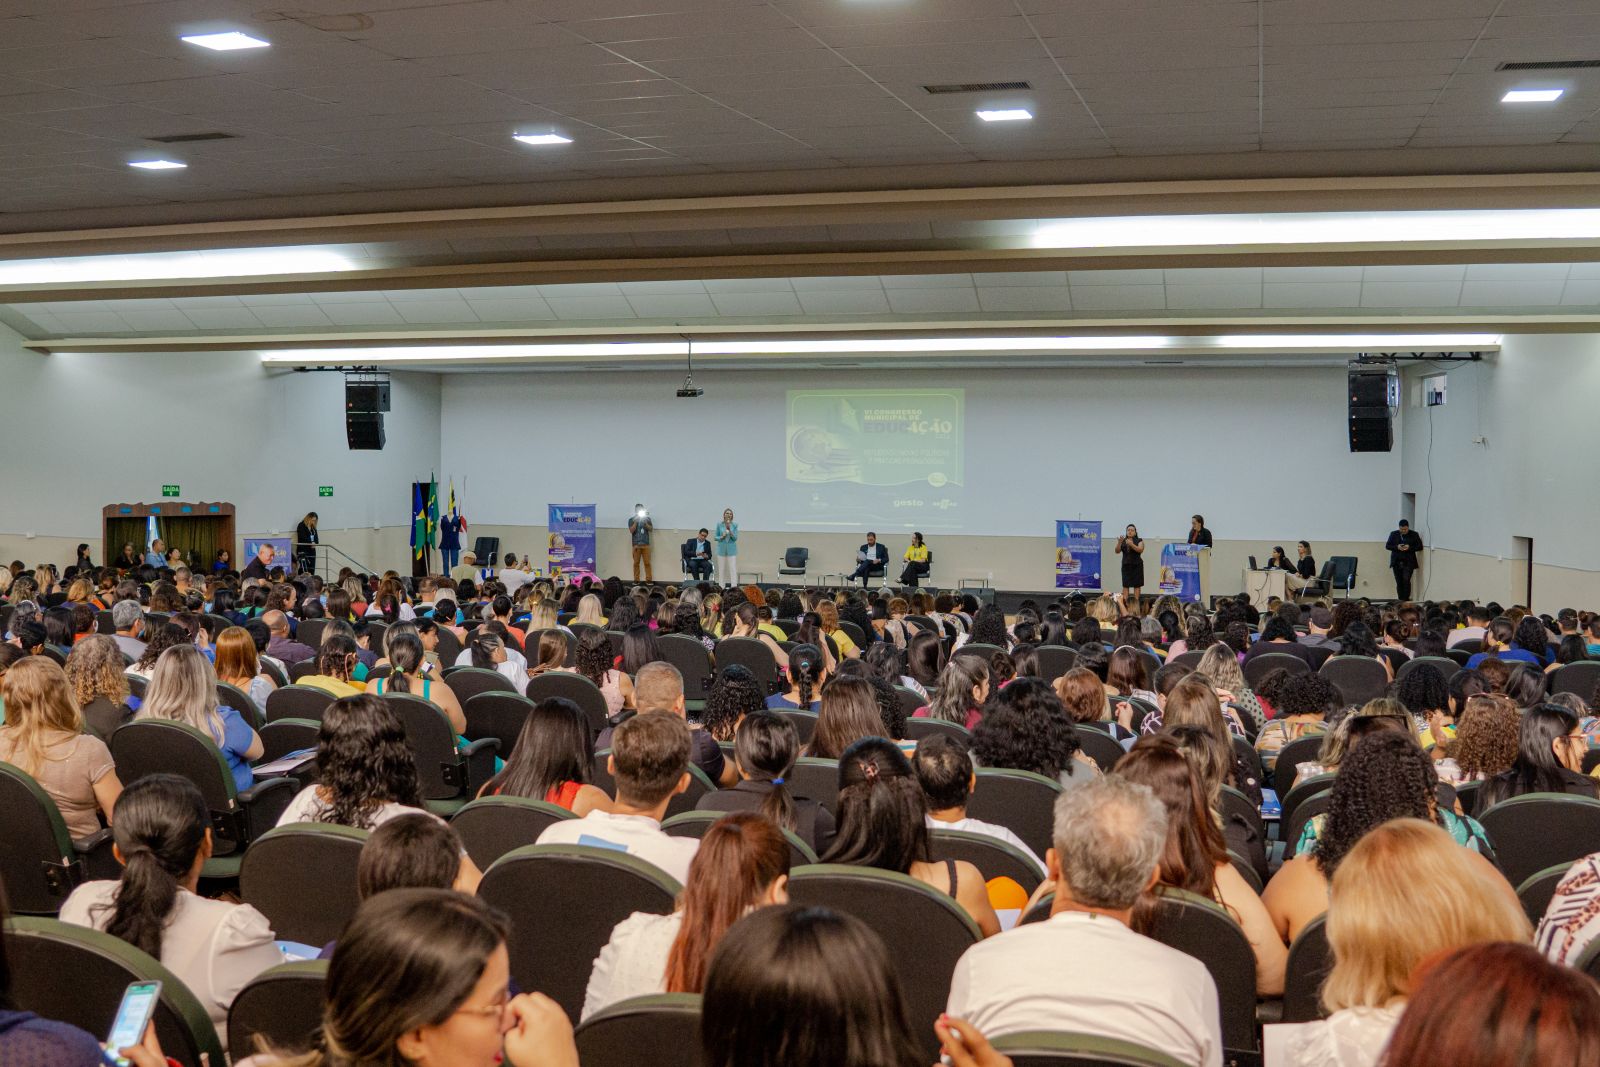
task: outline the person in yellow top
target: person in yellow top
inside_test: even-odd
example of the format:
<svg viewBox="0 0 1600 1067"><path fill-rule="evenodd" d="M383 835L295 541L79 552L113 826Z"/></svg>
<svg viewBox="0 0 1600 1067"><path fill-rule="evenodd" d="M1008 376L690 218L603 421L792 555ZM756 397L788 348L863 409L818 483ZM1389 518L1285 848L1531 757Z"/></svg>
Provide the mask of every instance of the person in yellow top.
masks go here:
<svg viewBox="0 0 1600 1067"><path fill-rule="evenodd" d="M840 627L840 619L836 604L832 600L824 598L816 606L816 612L821 622L820 628L827 638L831 639L840 658L859 658L861 654L860 650L848 633Z"/></svg>
<svg viewBox="0 0 1600 1067"><path fill-rule="evenodd" d="M295 680L295 684L320 689L337 699L365 692L362 683L354 680L352 676L359 661L356 643L353 638L340 634L328 636L317 657L317 672L303 676Z"/></svg>
<svg viewBox="0 0 1600 1067"><path fill-rule="evenodd" d="M920 578L927 576L930 570L931 554L920 532L913 532L911 542L902 557L906 564L900 577L900 584L916 587Z"/></svg>

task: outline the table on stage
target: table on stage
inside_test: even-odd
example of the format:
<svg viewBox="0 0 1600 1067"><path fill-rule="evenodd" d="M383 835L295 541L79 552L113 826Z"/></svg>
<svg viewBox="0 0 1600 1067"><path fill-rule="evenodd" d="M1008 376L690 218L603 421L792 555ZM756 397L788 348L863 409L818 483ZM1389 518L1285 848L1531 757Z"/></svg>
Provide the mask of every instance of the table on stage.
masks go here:
<svg viewBox="0 0 1600 1067"><path fill-rule="evenodd" d="M1266 610L1270 598L1287 599L1287 572L1276 567L1264 570L1251 570L1247 568L1244 573L1244 584L1251 604L1259 610Z"/></svg>

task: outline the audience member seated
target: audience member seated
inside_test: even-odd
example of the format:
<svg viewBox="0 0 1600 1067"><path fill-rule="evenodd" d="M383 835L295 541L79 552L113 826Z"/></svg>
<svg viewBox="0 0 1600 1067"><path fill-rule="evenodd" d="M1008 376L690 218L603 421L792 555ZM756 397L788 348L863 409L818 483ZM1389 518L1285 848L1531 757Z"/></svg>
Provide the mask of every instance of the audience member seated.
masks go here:
<svg viewBox="0 0 1600 1067"><path fill-rule="evenodd" d="M824 759L840 759L847 748L859 740L870 737L881 737L885 730L875 690L870 681L861 676L839 676L824 686L817 722L812 737L803 754L809 757ZM903 744L902 739L890 739Z"/></svg>
<svg viewBox="0 0 1600 1067"><path fill-rule="evenodd" d="M1291 623L1281 616L1274 614L1264 619L1260 637L1246 653L1243 661L1244 665L1263 655L1274 654L1288 655L1299 659L1313 670L1317 669L1328 655L1298 641L1299 636Z"/></svg>
<svg viewBox="0 0 1600 1067"><path fill-rule="evenodd" d="M769 819L749 812L728 814L708 828L694 857L676 909L669 915L635 913L617 925L593 965L580 1017L585 1018L623 999L659 993L701 993L710 958L725 933L742 917L767 905L786 905L790 850L786 840Z"/></svg>
<svg viewBox="0 0 1600 1067"><path fill-rule="evenodd" d="M149 680L153 674L156 663L162 653L169 647L193 644L191 634L184 627L173 622L165 622L154 628L154 632L149 634L149 639L144 651L134 664L127 668L127 673L134 674Z"/></svg>
<svg viewBox="0 0 1600 1067"><path fill-rule="evenodd" d="M996 693L973 733L972 754L976 763L984 768L1024 770L1071 785L1098 776L1098 768L1082 750L1077 731L1061 701L1049 686L1036 679L1018 679Z"/></svg>
<svg viewBox="0 0 1600 1067"><path fill-rule="evenodd" d="M1415 721L1402 704L1392 698L1377 698L1358 708L1351 708L1338 715L1337 719L1323 736L1316 759L1297 763L1297 783L1318 775L1337 773L1346 756L1358 741L1372 733L1387 730L1414 737ZM1434 770L1440 771L1437 762Z"/></svg>
<svg viewBox="0 0 1600 1067"><path fill-rule="evenodd" d="M321 649L316 658L316 673L301 676L294 684L321 689L337 699L357 695L363 691L354 676L359 666L359 648L353 638L339 633L330 633L325 636Z"/></svg>
<svg viewBox="0 0 1600 1067"><path fill-rule="evenodd" d="M518 693L525 689L528 679L528 666L523 653L507 645L505 639L485 625L473 631L454 665L497 671L513 683Z"/></svg>
<svg viewBox="0 0 1600 1067"><path fill-rule="evenodd" d="M220 631L216 642L214 666L218 680L234 686L250 697L257 709L264 710L268 698L276 688L276 682L262 670L254 642L246 629L235 626Z"/></svg>
<svg viewBox="0 0 1600 1067"><path fill-rule="evenodd" d="M1595 852L1576 861L1561 878L1539 924L1535 939L1538 949L1556 963L1571 965L1595 939L1600 937L1600 852Z"/></svg>
<svg viewBox="0 0 1600 1067"><path fill-rule="evenodd" d="M1579 718L1564 707L1551 703L1544 703L1527 710L1521 717L1518 751L1510 769L1486 781L1480 790L1478 811L1483 811L1495 803L1528 793L1564 793L1593 798L1597 797L1596 782L1580 773L1589 742L1579 726Z"/></svg>
<svg viewBox="0 0 1600 1067"><path fill-rule="evenodd" d="M999 932L999 921L990 903L982 873L969 862L952 860L933 862L927 822L927 803L907 758L895 744L880 737L867 737L852 744L840 757L838 831L821 861L871 867L907 874L948 895L967 910L986 938Z"/></svg>
<svg viewBox="0 0 1600 1067"><path fill-rule="evenodd" d="M1508 942L1487 942L1466 947L1424 963L1411 979L1412 993L1384 1053L1387 1067L1420 1067L1431 1064L1449 1064L1453 1067L1502 1067L1507 1064L1565 1064L1600 1063L1600 988L1580 973L1549 963L1527 946Z"/></svg>
<svg viewBox="0 0 1600 1067"><path fill-rule="evenodd" d="M1520 743L1521 713L1514 703L1501 694L1483 693L1467 697L1459 714L1455 739L1447 748L1447 757L1438 767L1441 778L1462 782L1492 779L1511 770L1517 759Z"/></svg>
<svg viewBox="0 0 1600 1067"><path fill-rule="evenodd" d="M103 635L90 635L79 641L67 658L65 671L84 722L85 731L104 741L108 741L112 732L128 720L139 703L139 699L130 695L121 652L111 638Z"/></svg>
<svg viewBox="0 0 1600 1067"><path fill-rule="evenodd" d="M1329 1017L1301 1026L1287 1038L1288 1067L1375 1067L1413 988L1412 974L1432 956L1482 942L1530 940L1529 923L1512 889L1486 859L1456 846L1441 828L1418 819L1402 818L1386 822L1365 835L1336 866L1327 900L1327 937L1335 962L1320 995ZM1469 1021L1452 1010L1453 1026ZM1430 1056L1428 1063L1453 1063Z"/></svg>
<svg viewBox="0 0 1600 1067"><path fill-rule="evenodd" d="M250 762L263 756L264 747L259 737L235 708L219 706L216 679L211 665L194 646L178 645L161 654L136 719L167 719L185 724L210 737L219 749L231 772L237 789L243 791L255 784Z"/></svg>
<svg viewBox="0 0 1600 1067"><path fill-rule="evenodd" d="M815 854L824 851L835 833L835 820L830 811L814 799L795 796L786 781L801 751L796 730L790 721L774 711L756 710L745 715L734 736L734 763L741 780L732 787L708 793L697 804L697 810L729 812L759 812L784 829L792 830Z"/></svg>
<svg viewBox="0 0 1600 1067"><path fill-rule="evenodd" d="M731 926L711 957L704 986L701 1023L701 1064L711 1067L926 1067L926 1058L908 1020L897 970L882 940L863 921L822 908L783 905L758 909Z"/></svg>
<svg viewBox="0 0 1600 1067"><path fill-rule="evenodd" d="M1054 680L1052 687L1073 723L1103 723L1110 735L1126 748L1136 736L1129 728L1118 722L1110 721L1110 708L1104 686L1091 670L1075 667ZM1127 705L1130 714L1132 705ZM1158 695L1158 701L1165 700Z"/></svg>
<svg viewBox="0 0 1600 1067"><path fill-rule="evenodd" d="M293 639L290 635L290 625L288 617L283 611L274 609L264 613L261 619L271 635L266 652L275 659L287 665L291 665L313 659L317 657L317 650Z"/></svg>
<svg viewBox="0 0 1600 1067"><path fill-rule="evenodd" d="M96 811L104 814L108 822L122 787L106 743L84 731L84 724L64 670L48 658L33 656L14 662L0 679L0 700L5 710L5 724L0 727L0 760L15 765L35 779L57 806L72 838L85 838L100 829Z"/></svg>
<svg viewBox="0 0 1600 1067"><path fill-rule="evenodd" d="M316 761L321 779L298 793L278 821L279 826L302 822L330 823L371 830L390 819L422 809L415 762L407 743L403 723L382 699L368 694L336 699L325 711L319 729Z"/></svg>
<svg viewBox="0 0 1600 1067"><path fill-rule="evenodd" d="M581 817L595 810L610 810L611 800L592 780L594 755L587 718L579 706L563 698L541 699L529 712L501 771L485 783L478 796L513 796L545 801L574 812Z"/></svg>
<svg viewBox="0 0 1600 1067"><path fill-rule="evenodd" d="M1232 726L1236 733L1258 734L1266 721L1265 712L1255 694L1245 681L1237 655L1231 645L1218 642L1207 648L1194 672L1206 679L1216 692L1219 700L1229 705L1228 718L1238 722Z"/></svg>
<svg viewBox="0 0 1600 1067"><path fill-rule="evenodd" d="M576 640L574 673L581 675L596 685L606 700L608 715L613 717L626 707L636 706L633 680L615 667L616 654L608 634L595 623L596 628L579 630ZM583 599L600 602L591 595ZM555 668L566 672L566 666Z"/></svg>
<svg viewBox="0 0 1600 1067"><path fill-rule="evenodd" d="M1159 862L1167 840L1167 816L1160 801L1144 786L1110 776L1064 791L1055 803L1053 846L1046 856L1054 896L1049 920L1020 927L968 950L955 968L947 1011L990 1037L1030 1031L1063 1031L1122 1039L1150 1047L1194 1067L1218 1067L1222 1061L1219 1004L1214 982L1201 961L1134 932L1129 927L1135 903L1160 880Z"/></svg>
<svg viewBox="0 0 1600 1067"><path fill-rule="evenodd" d="M787 652L787 687L784 692L767 697L766 706L772 709L799 709L815 711L820 710L820 691L830 676L825 655L817 645L797 643Z"/></svg>
<svg viewBox="0 0 1600 1067"><path fill-rule="evenodd" d="M1508 617L1498 617L1492 620L1482 638L1481 651L1470 656L1466 664L1467 669L1479 668L1486 659L1494 658L1506 662L1526 663L1542 669L1547 659L1547 648L1543 626L1535 616L1525 616L1522 622L1514 625Z"/></svg>
<svg viewBox="0 0 1600 1067"><path fill-rule="evenodd" d="M1045 870L1044 862L1016 835L1004 826L968 817L967 804L978 783L972 759L963 743L946 735L929 735L918 742L912 763L928 806L927 824L930 829L947 829L982 834L1006 842L1032 860L1042 874Z"/></svg>
<svg viewBox="0 0 1600 1067"><path fill-rule="evenodd" d="M1225 837L1207 798L1204 781L1196 772L1191 757L1170 737L1159 735L1143 738L1116 764L1116 776L1148 787L1167 811L1167 838L1159 863L1160 885L1185 890L1215 901L1240 925L1251 945L1257 961L1256 992L1265 998L1283 993L1287 950L1258 895L1231 864ZM1158 922L1155 899L1147 895L1134 910L1131 929L1151 936Z"/></svg>
<svg viewBox="0 0 1600 1067"><path fill-rule="evenodd" d="M688 789L691 733L681 714L647 709L617 725L611 734L608 767L616 784L616 796L609 809L597 806L580 818L555 822L540 835L538 844L593 844L626 852L655 865L680 883L685 883L699 840L666 835L659 826L671 797Z"/></svg>
<svg viewBox="0 0 1600 1067"><path fill-rule="evenodd" d="M704 730L717 742L734 742L738 726L745 716L757 711L765 711L766 687L758 681L748 668L736 663L730 663L717 672L707 693L700 719Z"/></svg>
<svg viewBox="0 0 1600 1067"><path fill-rule="evenodd" d="M660 711L671 714L687 722L686 704L682 677L677 668L664 661L656 661L641 668L634 681L636 712L625 710L612 718L611 725L601 732L595 743L596 752L613 747L613 734L618 725L637 714ZM715 738L696 724L690 727L691 739L691 760L715 784L730 785L737 781L736 773L726 760Z"/></svg>
<svg viewBox="0 0 1600 1067"><path fill-rule="evenodd" d="M1256 737L1255 746L1264 770L1271 774L1275 770L1278 754L1292 742L1308 736L1319 736L1328 732L1327 715L1343 701L1336 688L1322 675L1309 673L1292 677L1282 684L1277 717L1264 725Z"/></svg>
<svg viewBox="0 0 1600 1067"><path fill-rule="evenodd" d="M145 643L142 639L145 629L143 610L137 599L118 600L112 607L111 611L115 632L113 639L121 652L136 660L144 653Z"/></svg>
<svg viewBox="0 0 1600 1067"><path fill-rule="evenodd" d="M197 891L201 869L212 853L210 814L198 789L186 779L157 773L129 785L117 801L112 817L115 856L125 866L120 881L91 881L75 889L61 907L60 921L108 932L162 961L200 1001L221 1034L225 1034L228 1009L239 990L262 971L285 961L267 921L254 907L200 896Z"/></svg>
<svg viewBox="0 0 1600 1067"><path fill-rule="evenodd" d="M945 665L939 677L936 692L931 703L916 710L913 717L934 719L958 724L972 731L983 717L983 709L991 691L991 673L986 659L975 655L953 656Z"/></svg>
<svg viewBox="0 0 1600 1067"><path fill-rule="evenodd" d="M1487 835L1474 820L1439 807L1436 798L1437 779L1430 761L1411 738L1393 731L1379 731L1357 742L1348 754L1334 783L1327 814L1313 817L1302 834L1294 857L1287 861L1267 885L1262 898L1283 939L1290 944L1307 923L1327 909L1328 884L1344 858L1362 837L1386 821L1403 818L1419 819L1442 827L1456 843L1475 853L1481 852Z"/></svg>
<svg viewBox="0 0 1600 1067"><path fill-rule="evenodd" d="M376 695L391 694L416 696L437 706L449 720L453 731L458 737L466 731L466 718L459 699L445 680L425 674L425 651L420 637L412 632L402 632L391 637L386 634L386 647L392 670L388 676L375 679L367 688Z"/></svg>

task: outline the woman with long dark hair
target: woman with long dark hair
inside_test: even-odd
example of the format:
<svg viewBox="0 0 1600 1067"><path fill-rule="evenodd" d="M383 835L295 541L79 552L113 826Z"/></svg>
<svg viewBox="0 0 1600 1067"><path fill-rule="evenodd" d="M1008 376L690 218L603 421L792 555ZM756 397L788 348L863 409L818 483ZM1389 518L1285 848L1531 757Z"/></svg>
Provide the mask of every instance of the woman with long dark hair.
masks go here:
<svg viewBox="0 0 1600 1067"><path fill-rule="evenodd" d="M269 923L254 907L198 896L197 888L202 867L212 854L210 813L198 789L186 779L158 773L139 779L124 789L113 810L112 823L117 858L124 864L120 879L95 881L79 886L61 907L61 921L105 931L163 962L201 1002L221 1034L225 1034L228 1009L239 990L261 972L284 961Z"/></svg>
<svg viewBox="0 0 1600 1067"><path fill-rule="evenodd" d="M648 663L664 660L654 631L642 623L635 623L625 633L622 644L621 670L628 675L636 677L640 669Z"/></svg>
<svg viewBox="0 0 1600 1067"><path fill-rule="evenodd" d="M425 653L420 636L408 627L405 631L386 633L385 645L392 672L386 677L375 679L369 688L374 695L395 694L415 696L433 704L441 710L449 720L453 731L458 737L466 731L466 718L459 699L443 678L436 678L425 671Z"/></svg>
<svg viewBox="0 0 1600 1067"><path fill-rule="evenodd" d="M820 691L831 675L824 652L814 644L797 643L788 650L787 687L784 692L767 697L765 703L768 708L777 710L788 709L820 711Z"/></svg>
<svg viewBox="0 0 1600 1067"><path fill-rule="evenodd" d="M839 758L838 831L821 859L826 863L842 863L887 870L914 877L962 904L987 938L999 932L999 922L988 898L983 876L970 862L951 860L933 861L927 821L927 802L909 760L893 742L879 737L867 737L853 743Z"/></svg>
<svg viewBox="0 0 1600 1067"><path fill-rule="evenodd" d="M624 708L634 705L634 691L631 677L616 668L616 658L610 634L598 628L584 628L577 633L573 672L586 678L597 686L606 700L608 716L614 716Z"/></svg>
<svg viewBox="0 0 1600 1067"><path fill-rule="evenodd" d="M1530 793L1563 793L1594 798L1597 794L1595 781L1580 773L1588 743L1576 716L1567 709L1552 703L1544 703L1528 709L1521 717L1517 755L1510 769L1486 781L1481 790L1478 811L1504 800Z"/></svg>
<svg viewBox="0 0 1600 1067"><path fill-rule="evenodd" d="M867 737L880 737L884 730L884 723L874 688L866 678L840 675L824 687L815 729L804 754L812 758L837 759L854 742Z"/></svg>
<svg viewBox="0 0 1600 1067"><path fill-rule="evenodd" d="M753 813L734 813L722 817L706 830L692 862L678 906L670 916L639 912L620 922L595 961L586 992L581 1018L586 1018L611 1004L630 997L665 992L699 993L704 987L708 965L716 946L731 927L751 911L770 905L787 903L787 882L790 863L789 843L770 820Z"/></svg>
<svg viewBox="0 0 1600 1067"><path fill-rule="evenodd" d="M936 633L923 629L916 632L909 638L905 659L907 675L919 683L924 693L938 686L940 677L947 660L942 641Z"/></svg>
<svg viewBox="0 0 1600 1067"><path fill-rule="evenodd" d="M483 786L478 796L502 795L524 797L556 804L581 817L594 810L611 811L611 798L600 788L590 783L593 777L593 745L586 716L576 704L564 698L549 698L539 701L528 714L503 769Z"/></svg>
<svg viewBox="0 0 1600 1067"><path fill-rule="evenodd" d="M952 656L939 677L937 691L928 705L915 711L913 717L926 717L961 725L970 730L975 728L983 716L985 702L989 699L991 691L991 671L985 659L977 655Z"/></svg>
<svg viewBox="0 0 1600 1067"><path fill-rule="evenodd" d="M818 855L824 850L835 832L835 817L816 800L795 796L786 782L801 751L798 734L792 722L778 713L761 710L749 713L739 725L735 739L734 757L740 781L730 788L713 791L699 801L697 809L728 812L751 811L763 815L782 828L791 830Z"/></svg>
<svg viewBox="0 0 1600 1067"><path fill-rule="evenodd" d="M731 663L718 671L707 694L700 724L718 742L733 742L739 722L748 714L765 709L766 689L745 666Z"/></svg>
<svg viewBox="0 0 1600 1067"><path fill-rule="evenodd" d="M407 743L404 725L383 699L370 694L337 699L326 709L319 730L316 762L320 773L320 781L301 790L291 802L277 825L301 822L323 822L371 830L387 819L422 809L415 762Z"/></svg>

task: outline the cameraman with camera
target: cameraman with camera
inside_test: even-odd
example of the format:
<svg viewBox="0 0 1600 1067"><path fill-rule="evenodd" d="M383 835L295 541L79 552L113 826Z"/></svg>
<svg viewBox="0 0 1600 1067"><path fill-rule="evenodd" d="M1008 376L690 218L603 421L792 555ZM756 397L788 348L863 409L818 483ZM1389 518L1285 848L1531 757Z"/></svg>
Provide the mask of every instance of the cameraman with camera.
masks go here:
<svg viewBox="0 0 1600 1067"><path fill-rule="evenodd" d="M653 570L651 554L651 535L653 531L653 524L644 505L636 503L634 513L628 523L632 547L633 579L636 583L640 576L640 568L642 559L646 582L653 582Z"/></svg>

